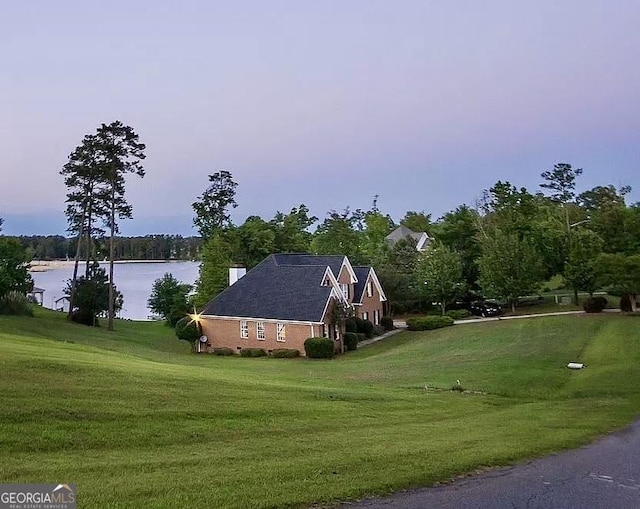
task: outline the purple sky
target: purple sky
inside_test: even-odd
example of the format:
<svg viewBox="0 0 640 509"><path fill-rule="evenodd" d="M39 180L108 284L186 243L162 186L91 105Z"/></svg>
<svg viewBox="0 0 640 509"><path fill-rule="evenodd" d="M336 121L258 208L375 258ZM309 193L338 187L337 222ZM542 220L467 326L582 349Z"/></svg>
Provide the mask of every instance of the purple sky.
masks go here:
<svg viewBox="0 0 640 509"><path fill-rule="evenodd" d="M65 189L59 171L72 149L101 124L118 119L134 127L147 147L146 178L127 185L135 219L121 223L123 234L170 233L193 234L191 202L207 187L207 175L221 168L231 171L239 185L234 220L240 222L253 213L267 218L305 202L322 219L330 209L369 208L374 194L380 194L379 207L398 221L407 210L425 211L437 217L463 203L470 203L499 179L536 191L541 172L562 161L584 168L579 190L606 184L634 186L631 201L640 201L640 7L638 0L598 1L357 1L109 1L5 2L0 20L0 175L0 217L5 217L4 234L63 234Z"/></svg>

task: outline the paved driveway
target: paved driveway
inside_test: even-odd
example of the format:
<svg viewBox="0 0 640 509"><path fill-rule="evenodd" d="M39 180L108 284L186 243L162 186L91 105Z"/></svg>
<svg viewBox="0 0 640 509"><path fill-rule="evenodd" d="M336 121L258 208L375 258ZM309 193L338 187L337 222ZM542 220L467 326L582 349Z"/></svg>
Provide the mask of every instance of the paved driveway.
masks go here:
<svg viewBox="0 0 640 509"><path fill-rule="evenodd" d="M447 485L401 492L386 498L370 499L341 505L343 509L518 509L640 509L640 418L630 426L605 437L590 445L512 467L492 470L484 474L460 480Z"/></svg>

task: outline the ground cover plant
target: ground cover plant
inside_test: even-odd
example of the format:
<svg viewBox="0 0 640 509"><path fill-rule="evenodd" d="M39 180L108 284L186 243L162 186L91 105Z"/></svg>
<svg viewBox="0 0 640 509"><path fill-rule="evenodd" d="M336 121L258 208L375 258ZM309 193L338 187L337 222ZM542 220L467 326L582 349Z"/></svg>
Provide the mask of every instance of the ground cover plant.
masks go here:
<svg viewBox="0 0 640 509"><path fill-rule="evenodd" d="M163 323L118 322L115 332L69 324L59 314L36 308L35 317L0 317L0 456L0 477L5 482L77 482L81 507L117 508L122 507L303 507L437 482L486 466L506 464L581 444L631 421L640 406L637 318L611 314L547 317L459 325L432 331L398 333L393 338L331 360L251 358L191 354L188 343L177 340ZM588 368L574 372L564 367L570 360L585 363Z"/></svg>

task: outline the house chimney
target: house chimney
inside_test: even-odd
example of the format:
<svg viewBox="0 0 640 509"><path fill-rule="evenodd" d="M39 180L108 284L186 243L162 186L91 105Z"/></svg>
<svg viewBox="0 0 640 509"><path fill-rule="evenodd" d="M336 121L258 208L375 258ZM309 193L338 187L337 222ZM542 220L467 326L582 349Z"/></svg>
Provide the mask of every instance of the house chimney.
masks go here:
<svg viewBox="0 0 640 509"><path fill-rule="evenodd" d="M230 267L229 270L229 286L233 285L236 282L246 274L246 268L242 267Z"/></svg>

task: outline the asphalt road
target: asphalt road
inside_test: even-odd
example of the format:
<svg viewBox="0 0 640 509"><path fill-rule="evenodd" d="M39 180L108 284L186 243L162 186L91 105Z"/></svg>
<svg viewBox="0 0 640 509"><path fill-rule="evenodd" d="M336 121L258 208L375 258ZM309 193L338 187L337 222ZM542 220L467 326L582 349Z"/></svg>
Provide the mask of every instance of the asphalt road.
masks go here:
<svg viewBox="0 0 640 509"><path fill-rule="evenodd" d="M401 492L386 498L368 499L339 506L344 509L538 509L640 509L640 418L630 426L607 436L590 445L508 468L496 469L480 475L459 480L447 485Z"/></svg>

